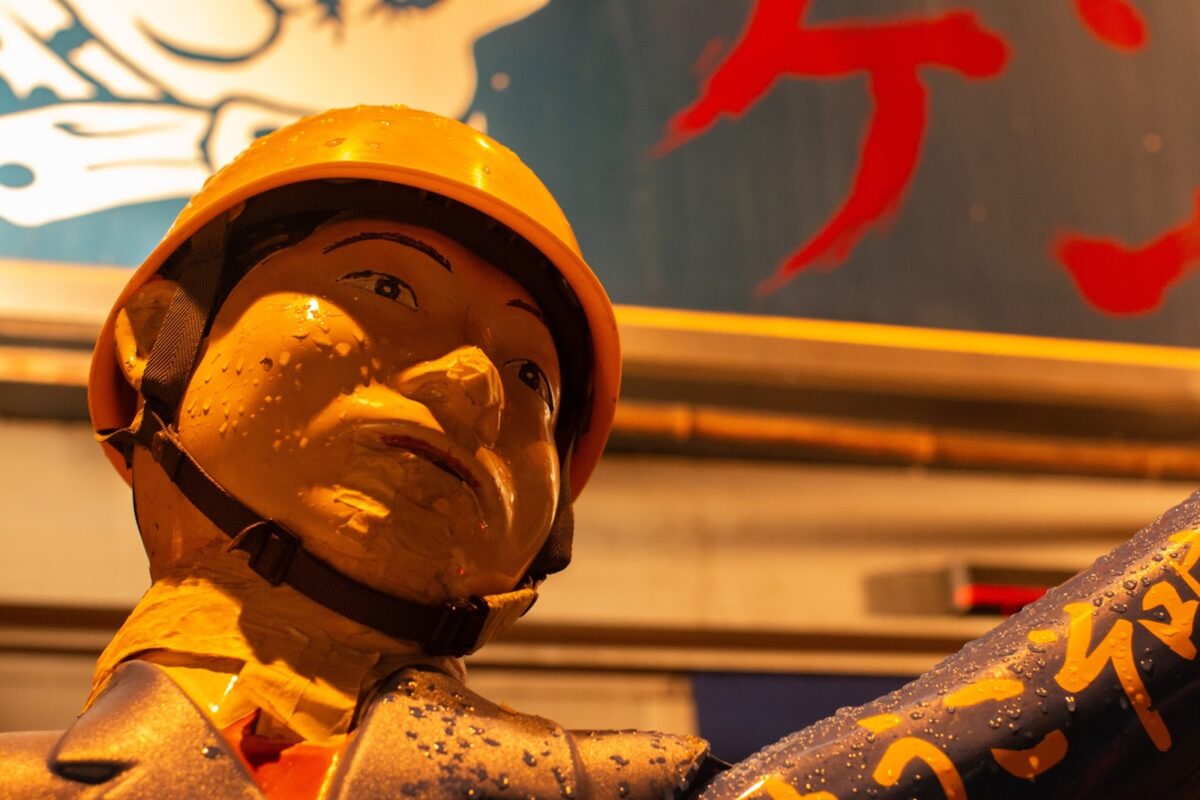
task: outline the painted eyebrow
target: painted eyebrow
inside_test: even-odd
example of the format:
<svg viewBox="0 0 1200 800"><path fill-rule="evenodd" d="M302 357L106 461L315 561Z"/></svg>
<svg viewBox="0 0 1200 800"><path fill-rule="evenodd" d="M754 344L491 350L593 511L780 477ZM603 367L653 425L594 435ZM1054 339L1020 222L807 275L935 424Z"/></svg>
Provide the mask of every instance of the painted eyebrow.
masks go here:
<svg viewBox="0 0 1200 800"><path fill-rule="evenodd" d="M388 241L415 249L430 257L449 272L453 272L451 262L439 251L430 245L422 241L400 233L380 231L366 231L340 240L324 248L322 254L328 254L342 247L363 241L374 240L381 240Z"/></svg>
<svg viewBox="0 0 1200 800"><path fill-rule="evenodd" d="M548 323L540 310L531 304L520 299L515 298L510 300L506 304L507 306L521 309L528 312L536 318L549 330Z"/></svg>

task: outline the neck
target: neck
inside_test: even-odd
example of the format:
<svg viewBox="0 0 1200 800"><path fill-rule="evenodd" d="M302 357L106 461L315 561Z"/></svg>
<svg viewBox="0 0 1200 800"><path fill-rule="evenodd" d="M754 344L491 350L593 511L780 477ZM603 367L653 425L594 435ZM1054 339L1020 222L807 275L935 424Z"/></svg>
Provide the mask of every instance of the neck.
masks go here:
<svg viewBox="0 0 1200 800"><path fill-rule="evenodd" d="M325 609L285 586L273 587L248 570L241 559L227 553L199 554L191 563L162 571L98 661L90 704L121 662L135 657L158 662L220 729L258 710L259 733L330 744L350 730L360 704L389 673L412 664L427 664L464 679L462 659L428 657L416 643L395 640Z"/></svg>

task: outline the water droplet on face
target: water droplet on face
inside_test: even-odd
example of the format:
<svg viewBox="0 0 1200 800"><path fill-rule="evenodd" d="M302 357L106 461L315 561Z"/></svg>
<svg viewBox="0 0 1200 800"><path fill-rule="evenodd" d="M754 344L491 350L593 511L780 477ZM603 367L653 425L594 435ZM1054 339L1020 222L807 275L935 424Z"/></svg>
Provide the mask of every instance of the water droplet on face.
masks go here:
<svg viewBox="0 0 1200 800"><path fill-rule="evenodd" d="M1067 695L1065 698L1066 708L1067 706L1068 711L1073 713L1076 711L1077 705L1076 699L1074 695Z"/></svg>
<svg viewBox="0 0 1200 800"><path fill-rule="evenodd" d="M536 765L537 761L533 754L526 750L523 754L523 760L526 765L531 767Z"/></svg>
<svg viewBox="0 0 1200 800"><path fill-rule="evenodd" d="M201 749L202 755L207 759L212 760L222 756L222 751L218 747L211 745L206 745Z"/></svg>
<svg viewBox="0 0 1200 800"><path fill-rule="evenodd" d="M211 408L212 403L211 398L206 398L202 406L202 411L204 414L208 414Z"/></svg>
<svg viewBox="0 0 1200 800"><path fill-rule="evenodd" d="M334 350L337 355L342 357L346 357L351 353L352 347L348 342L340 342L334 346Z"/></svg>
<svg viewBox="0 0 1200 800"><path fill-rule="evenodd" d="M345 141L345 137L337 137L328 140L323 144L327 147L336 147L340 145Z"/></svg>

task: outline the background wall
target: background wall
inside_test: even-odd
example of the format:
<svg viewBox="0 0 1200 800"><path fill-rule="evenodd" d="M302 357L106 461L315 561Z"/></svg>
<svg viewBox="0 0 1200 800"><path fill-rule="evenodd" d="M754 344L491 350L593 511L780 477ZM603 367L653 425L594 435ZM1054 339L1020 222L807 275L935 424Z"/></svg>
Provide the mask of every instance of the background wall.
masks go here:
<svg viewBox="0 0 1200 800"><path fill-rule="evenodd" d="M1076 571L1189 493L1189 484L1059 476L937 472L921 469L621 454L607 456L578 506L576 550L571 569L547 582L536 610L499 641L469 659L473 686L483 694L574 727L639 727L709 735L722 756L737 758L844 705L861 704L917 675L999 621L996 616L964 616L951 605L952 576L965 565ZM148 583L127 489L107 464L84 423L0 421L0 505L10 510L8 533L0 541L0 730L58 728L68 724L86 695L94 659Z"/></svg>
<svg viewBox="0 0 1200 800"><path fill-rule="evenodd" d="M1189 270L1200 258L1197 41L1200 7L1186 0L411 0L254 1L0 0L0 503L10 512L0 544L0 730L64 726L80 705L94 658L147 583L126 489L107 469L83 419L83 376L94 333L122 281L206 177L257 136L326 106L398 102L435 110L488 131L520 152L562 201L589 258L619 304L753 315L718 318L622 308L628 382L613 449L580 505L576 564L548 585L535 614L471 661L480 691L572 726L699 730L730 758L920 673L999 621L954 608L953 581L974 569L1074 572L1186 495L1200 472L1200 365L1197 285ZM1143 348L945 334L942 328L1175 346ZM931 327L934 331L833 324L840 321Z"/></svg>

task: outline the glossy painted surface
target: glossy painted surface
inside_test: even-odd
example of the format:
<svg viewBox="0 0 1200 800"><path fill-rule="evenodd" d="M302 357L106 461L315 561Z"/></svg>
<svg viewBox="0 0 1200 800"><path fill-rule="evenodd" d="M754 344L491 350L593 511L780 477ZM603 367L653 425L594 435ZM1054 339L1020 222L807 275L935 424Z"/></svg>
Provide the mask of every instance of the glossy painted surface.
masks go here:
<svg viewBox="0 0 1200 800"><path fill-rule="evenodd" d="M383 221L346 220L329 223L295 246L271 254L235 286L218 313L180 406L179 437L199 464L264 517L278 521L297 534L317 556L384 591L428 602L508 591L515 585L546 537L556 507L559 475L553 429L560 382L555 345L533 300L512 279L451 240L430 231ZM142 527L150 552L162 554L176 546L153 542L158 507L141 500ZM138 356L127 349L121 359L135 381Z"/></svg>
<svg viewBox="0 0 1200 800"><path fill-rule="evenodd" d="M1063 798L1194 797L1197 786L1194 753L1200 739L1194 711L1198 696L1194 626L1200 603L1200 496L1194 495L1125 544L911 684L862 707L841 709L835 716L786 738L744 761L712 783L702 796L709 799L844 800L853 797L894 798Z"/></svg>
<svg viewBox="0 0 1200 800"><path fill-rule="evenodd" d="M592 338L592 387L594 395L589 426L576 442L572 458L571 483L573 496L582 489L603 449L614 412L620 377L619 343L613 313L606 294L582 258L570 226L548 190L512 151L490 138L452 119L397 106L360 106L312 116L257 140L222 171L215 174L185 207L166 236L132 276L99 336L89 386L89 406L96 429L128 425L135 400L111 364L111 339L117 311L137 289L152 279L166 259L211 219L268 190L309 180L356 179L390 182L432 191L460 202L513 229L536 247L551 263L578 298ZM119 455L107 448L115 467L124 472Z"/></svg>

